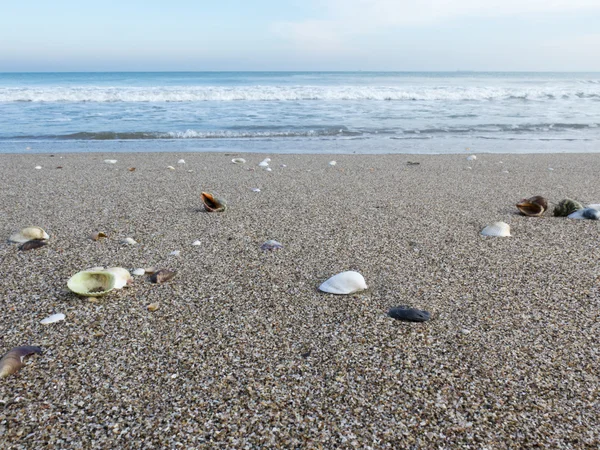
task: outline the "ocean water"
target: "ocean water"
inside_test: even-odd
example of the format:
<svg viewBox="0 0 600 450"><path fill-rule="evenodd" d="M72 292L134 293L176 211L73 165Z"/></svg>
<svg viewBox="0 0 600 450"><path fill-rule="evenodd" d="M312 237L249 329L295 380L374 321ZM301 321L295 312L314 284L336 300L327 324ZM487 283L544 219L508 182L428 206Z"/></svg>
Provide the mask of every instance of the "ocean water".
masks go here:
<svg viewBox="0 0 600 450"><path fill-rule="evenodd" d="M487 73L465 72L428 73L380 72L207 72L129 73L0 73L0 153L127 151L214 151L294 153L459 153L467 151L511 153L600 152L600 73Z"/></svg>

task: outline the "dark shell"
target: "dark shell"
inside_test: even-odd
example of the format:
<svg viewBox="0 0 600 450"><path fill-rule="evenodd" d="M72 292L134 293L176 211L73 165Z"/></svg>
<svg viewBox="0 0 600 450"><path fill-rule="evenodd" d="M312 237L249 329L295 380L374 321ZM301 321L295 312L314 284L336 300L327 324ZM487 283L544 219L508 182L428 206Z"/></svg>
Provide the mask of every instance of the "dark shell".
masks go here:
<svg viewBox="0 0 600 450"><path fill-rule="evenodd" d="M172 279L176 274L176 272L165 269L161 269L154 273L150 278L151 282L159 284L164 283Z"/></svg>
<svg viewBox="0 0 600 450"><path fill-rule="evenodd" d="M600 211L597 210L593 208L586 208L582 211L582 215L585 219L596 220L600 220Z"/></svg>
<svg viewBox="0 0 600 450"><path fill-rule="evenodd" d="M576 211L580 210L584 208L580 202L570 199L564 199L558 203L555 207L553 211L554 216L559 217L565 217Z"/></svg>
<svg viewBox="0 0 600 450"><path fill-rule="evenodd" d="M214 197L211 193L201 192L201 196L203 203L204 209L208 212L223 212L226 208L226 204L224 200Z"/></svg>
<svg viewBox="0 0 600 450"><path fill-rule="evenodd" d="M523 199L516 205L519 210L523 214L527 216L534 216L532 217L541 216L547 209L548 205L547 200L543 197L539 196L535 196L528 199Z"/></svg>
<svg viewBox="0 0 600 450"><path fill-rule="evenodd" d="M412 322L424 322L430 320L430 313L426 311L407 307L408 306L401 306L390 309L388 313L389 317L399 320L403 321Z"/></svg>
<svg viewBox="0 0 600 450"><path fill-rule="evenodd" d="M27 241L18 248L22 251L26 251L42 247L46 245L47 245L47 241L42 239L35 239L28 241Z"/></svg>
<svg viewBox="0 0 600 450"><path fill-rule="evenodd" d="M12 349L4 355L0 361L0 378L3 378L15 373L22 368L24 358L34 353L41 354L43 350L39 347L35 346L21 346Z"/></svg>

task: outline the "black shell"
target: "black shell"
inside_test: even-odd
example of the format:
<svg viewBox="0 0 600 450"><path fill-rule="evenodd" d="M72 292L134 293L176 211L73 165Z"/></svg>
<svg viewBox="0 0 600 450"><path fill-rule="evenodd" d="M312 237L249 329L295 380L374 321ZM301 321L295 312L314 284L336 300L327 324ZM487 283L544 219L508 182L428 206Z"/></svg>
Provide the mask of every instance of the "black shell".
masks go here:
<svg viewBox="0 0 600 450"><path fill-rule="evenodd" d="M408 306L399 306L389 310L388 315L392 318L403 321L412 322L424 322L430 320L430 313L426 311L407 307Z"/></svg>

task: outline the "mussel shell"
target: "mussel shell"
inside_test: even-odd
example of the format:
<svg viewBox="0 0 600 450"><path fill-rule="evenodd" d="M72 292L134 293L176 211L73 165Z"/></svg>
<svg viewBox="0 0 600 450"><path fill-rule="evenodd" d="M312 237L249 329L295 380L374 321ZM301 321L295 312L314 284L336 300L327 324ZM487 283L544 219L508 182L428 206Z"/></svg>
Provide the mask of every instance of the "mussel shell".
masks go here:
<svg viewBox="0 0 600 450"><path fill-rule="evenodd" d="M226 209L226 205L225 200L214 197L211 193L201 192L201 196L203 203L204 209L208 212L221 212Z"/></svg>
<svg viewBox="0 0 600 450"><path fill-rule="evenodd" d="M93 297L105 295L116 287L117 281L115 274L104 270L88 270L79 272L70 278L67 285L70 290L80 295L87 297Z"/></svg>
<svg viewBox="0 0 600 450"><path fill-rule="evenodd" d="M430 313L427 311L406 307L408 306L401 306L390 309L388 313L389 317L393 318L397 320L405 321L410 322L424 322L430 320Z"/></svg>
<svg viewBox="0 0 600 450"><path fill-rule="evenodd" d="M541 216L547 209L548 205L547 200L543 197L539 196L535 196L528 199L524 199L516 205L521 212L523 214L527 216L534 216L532 217Z"/></svg>
<svg viewBox="0 0 600 450"><path fill-rule="evenodd" d="M23 362L24 358L34 353L41 354L43 350L39 347L35 346L20 346L12 349L4 355L0 361L0 378L3 378L15 373L24 365Z"/></svg>
<svg viewBox="0 0 600 450"><path fill-rule="evenodd" d="M150 278L151 282L159 284L164 283L172 279L176 274L176 272L165 269L161 269L154 273Z"/></svg>
<svg viewBox="0 0 600 450"><path fill-rule="evenodd" d="M19 247L19 250L24 251L26 251L42 247L46 245L47 245L47 241L42 239L35 239L28 241L23 244Z"/></svg>
<svg viewBox="0 0 600 450"><path fill-rule="evenodd" d="M554 216L559 217L565 217L571 214L576 211L583 209L584 207L580 202L570 199L564 199L558 203L555 207L553 211Z"/></svg>

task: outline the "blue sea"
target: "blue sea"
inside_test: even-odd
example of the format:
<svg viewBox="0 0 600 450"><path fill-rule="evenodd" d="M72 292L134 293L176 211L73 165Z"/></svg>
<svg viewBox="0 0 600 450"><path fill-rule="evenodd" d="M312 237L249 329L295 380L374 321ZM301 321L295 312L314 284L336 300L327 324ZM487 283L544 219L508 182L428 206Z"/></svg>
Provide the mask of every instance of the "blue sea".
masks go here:
<svg viewBox="0 0 600 450"><path fill-rule="evenodd" d="M354 72L196 72L126 73L0 73L0 153L59 152L218 151L282 153L427 153L431 154L471 152L523 153L600 152L600 73Z"/></svg>

